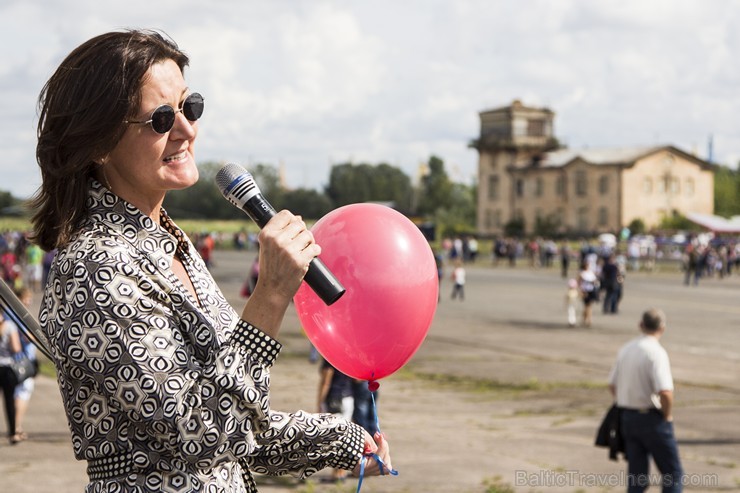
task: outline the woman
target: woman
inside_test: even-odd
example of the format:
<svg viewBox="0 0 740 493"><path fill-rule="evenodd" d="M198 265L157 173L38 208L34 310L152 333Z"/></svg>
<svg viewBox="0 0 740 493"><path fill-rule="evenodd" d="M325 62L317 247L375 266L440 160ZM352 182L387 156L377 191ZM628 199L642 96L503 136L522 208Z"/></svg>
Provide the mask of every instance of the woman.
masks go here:
<svg viewBox="0 0 740 493"><path fill-rule="evenodd" d="M34 199L35 240L46 250L58 248L42 303L40 322L51 342L76 457L88 461L89 492L200 491L256 492L252 472L307 476L325 467L340 467L358 474L363 452L374 451L390 466L388 446L382 436L371 437L359 427L335 416L276 412L269 405L269 370L281 347L276 338L286 310L312 260L321 250L300 218L281 210L260 233L260 277L240 316L229 306L191 242L161 208L166 191L191 187L199 179L193 153L204 99L187 86L182 75L189 58L170 40L151 30L101 34L71 51L41 92L37 155L44 183ZM370 460L365 475L380 475L379 463Z"/></svg>
<svg viewBox="0 0 740 493"><path fill-rule="evenodd" d="M583 312L583 323L584 327L590 327L592 322L592 315L593 303L598 301L599 297L599 285L597 276L591 268L591 264L585 260L581 265L581 269L579 273L578 281L578 285L584 305Z"/></svg>
<svg viewBox="0 0 740 493"><path fill-rule="evenodd" d="M14 445L23 440L17 431L16 422L16 412L14 396L17 381L11 367L16 354L21 351L21 344L16 326L10 321L5 319L3 311L0 309L0 385L3 394L9 442Z"/></svg>
<svg viewBox="0 0 740 493"><path fill-rule="evenodd" d="M28 377L16 386L14 393L15 403L17 441L22 441L28 438L23 426L25 416L28 410L30 400L35 388L35 377ZM29 359L35 364L38 370L38 363L35 344L21 331L18 332L20 342L21 350L25 355ZM33 296L32 291L28 288L22 286L14 289L14 293L26 308L30 308Z"/></svg>

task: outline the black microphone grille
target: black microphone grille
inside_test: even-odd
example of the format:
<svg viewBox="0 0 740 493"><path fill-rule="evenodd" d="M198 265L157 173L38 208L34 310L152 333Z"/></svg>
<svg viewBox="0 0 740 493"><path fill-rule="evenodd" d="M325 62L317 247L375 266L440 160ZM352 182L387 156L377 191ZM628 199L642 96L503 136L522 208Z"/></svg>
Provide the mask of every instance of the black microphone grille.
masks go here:
<svg viewBox="0 0 740 493"><path fill-rule="evenodd" d="M249 173L244 167L236 164L230 163L223 166L218 172L215 179L217 185L222 194L223 194L232 182L238 177Z"/></svg>

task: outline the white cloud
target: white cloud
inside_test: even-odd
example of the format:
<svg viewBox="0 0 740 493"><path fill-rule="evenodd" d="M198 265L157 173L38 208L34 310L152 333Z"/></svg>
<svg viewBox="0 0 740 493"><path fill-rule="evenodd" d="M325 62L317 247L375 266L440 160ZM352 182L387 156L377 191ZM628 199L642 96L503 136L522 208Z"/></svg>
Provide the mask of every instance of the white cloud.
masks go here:
<svg viewBox="0 0 740 493"><path fill-rule="evenodd" d="M90 36L121 27L163 28L192 58L186 77L191 87L205 94L206 107L197 150L198 160L283 163L291 186L319 186L325 183L331 162L389 162L414 176L419 162L438 154L462 180L475 175L478 155L466 145L478 133L478 112L519 99L529 105L546 105L556 112L556 136L573 147L668 142L705 157L707 139L714 134L715 159L734 166L740 156L740 138L736 129L740 67L732 56L740 52L739 13L733 1L644 0L531 0L516 2L477 0L425 0L360 2L291 0L273 3L254 0L212 2L131 0L127 2L8 0L0 3L0 81L6 118L0 119L0 137L2 185L18 195L28 195L40 184L35 162L36 97L47 78L67 53Z"/></svg>

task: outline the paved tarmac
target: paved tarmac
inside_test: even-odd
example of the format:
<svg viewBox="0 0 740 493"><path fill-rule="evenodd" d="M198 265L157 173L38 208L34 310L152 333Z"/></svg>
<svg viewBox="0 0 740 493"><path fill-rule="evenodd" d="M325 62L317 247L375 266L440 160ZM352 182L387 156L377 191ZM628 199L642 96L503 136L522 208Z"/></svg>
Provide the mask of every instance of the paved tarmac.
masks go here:
<svg viewBox="0 0 740 493"><path fill-rule="evenodd" d="M697 287L686 287L677 273L629 273L619 315L606 316L595 310L593 328L565 326L565 282L556 270L496 267L482 260L467 269L466 300L450 301L451 283L447 277L441 285L441 302L425 343L404 369L382 380L378 405L381 426L389 438L398 477L366 479L363 492L578 492L624 491L625 462L608 461L606 450L592 446L595 432L611 400L606 385L607 374L620 346L638 333L637 322L643 309L654 305L667 312L670 326L662 341L670 355L676 386L675 426L690 491L740 491L740 303L740 276L706 280ZM0 492L82 492L86 483L85 465L74 460L65 418L55 380L39 376L25 427L31 439L13 447L0 440ZM295 313L289 309L280 338L285 347L273 370L272 407L282 410L315 409L319 369L308 361L308 342L302 334ZM240 308L239 287L250 265L250 252L216 252L214 274L233 306ZM305 483L291 478L260 478L260 492L348 492L356 490L356 479L336 487L317 482L328 473L322 471Z"/></svg>

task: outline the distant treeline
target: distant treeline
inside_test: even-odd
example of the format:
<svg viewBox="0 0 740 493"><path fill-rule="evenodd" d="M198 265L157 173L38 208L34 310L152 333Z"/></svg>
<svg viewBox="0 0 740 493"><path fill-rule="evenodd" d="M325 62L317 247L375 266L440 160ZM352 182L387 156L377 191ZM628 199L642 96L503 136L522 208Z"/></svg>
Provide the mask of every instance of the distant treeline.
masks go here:
<svg viewBox="0 0 740 493"><path fill-rule="evenodd" d="M413 186L410 178L401 169L387 164L345 163L332 166L328 182L323 190L304 188L289 189L281 185L279 171L274 166L261 164L249 168L263 194L277 210L287 209L308 219L317 219L334 209L351 203L380 202L392 204L396 209L409 216L426 217L434 216L439 209L458 209L465 214L462 220L472 228L475 221L474 187L453 183L448 177L441 159L433 157L429 161L426 174L417 186ZM197 184L185 190L168 192L164 205L167 210L176 217L198 219L229 219L244 218L243 213L226 201L216 186L214 177L224 164L210 162L199 165L200 178Z"/></svg>
<svg viewBox="0 0 740 493"><path fill-rule="evenodd" d="M282 185L278 168L268 164L258 164L249 168L262 192L277 210L287 209L309 220L317 220L335 208L352 203L373 202L389 203L404 214L437 225L437 233L445 235L475 233L477 186L452 182L448 176L444 162L436 156L431 156L417 184L400 169L389 164L347 163L336 164L331 167L328 183L323 190L304 188L288 189ZM213 179L224 163L206 162L199 166L200 178L197 184L185 190L169 192L165 200L165 208L177 219L244 219L244 214L223 198ZM728 217L740 214L740 170L721 165L715 165L715 214ZM17 216L27 214L23 207L24 201L5 191L0 191L0 216ZM539 231L546 235L548 231Z"/></svg>
<svg viewBox="0 0 740 493"><path fill-rule="evenodd" d="M408 216L420 218L425 221L436 221L454 233L473 232L475 227L476 187L452 182L446 173L444 161L433 155L425 166L425 171L416 185L400 168L388 164L344 163L333 165L330 172L328 183L323 190L304 188L288 189L281 184L280 173L276 167L266 164L258 164L248 168L263 194L277 210L287 209L309 220L319 219L335 208L352 203L375 202L387 203ZM244 219L244 214L223 198L213 179L224 163L206 162L199 165L200 177L198 182L188 189L168 192L163 205L172 216L181 219ZM23 201L14 197L8 192L0 192L0 215L21 215Z"/></svg>

